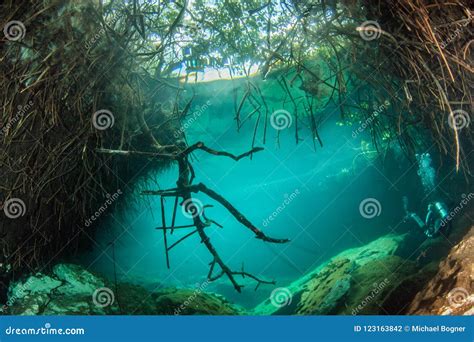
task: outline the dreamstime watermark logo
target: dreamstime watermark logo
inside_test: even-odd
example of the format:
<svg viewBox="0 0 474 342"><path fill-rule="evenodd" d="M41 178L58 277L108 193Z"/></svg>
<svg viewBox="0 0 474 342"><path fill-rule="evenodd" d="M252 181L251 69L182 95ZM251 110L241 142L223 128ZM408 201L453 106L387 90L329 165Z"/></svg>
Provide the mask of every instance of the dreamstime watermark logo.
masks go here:
<svg viewBox="0 0 474 342"><path fill-rule="evenodd" d="M377 39L380 37L382 31L380 25L375 21L370 20L364 22L359 26L355 30L358 31L360 36L363 40L370 41Z"/></svg>
<svg viewBox="0 0 474 342"><path fill-rule="evenodd" d="M4 35L8 40L12 41L16 41L20 40L24 38L26 33L26 28L24 24L20 21L14 20L5 24L3 31Z"/></svg>
<svg viewBox="0 0 474 342"><path fill-rule="evenodd" d="M30 277L25 283L18 286L18 288L15 287L15 291L13 292L11 296L9 296L7 301L5 305L3 306L3 310L7 309L9 307L13 306L14 303L19 299L25 296L26 292L28 292L32 289L33 277Z"/></svg>
<svg viewBox="0 0 474 342"><path fill-rule="evenodd" d="M98 30L97 31L94 36L87 40L85 44L85 46L88 51L88 52L94 47L95 47L98 42L105 34L105 28L103 27ZM118 20L125 15L124 11L122 14L122 12L117 15L112 17L111 19L107 21L107 26L112 27L114 27Z"/></svg>
<svg viewBox="0 0 474 342"><path fill-rule="evenodd" d="M105 287L103 287L95 290L92 296L92 300L95 306L103 308L113 304L115 300L114 292L109 288Z"/></svg>
<svg viewBox="0 0 474 342"><path fill-rule="evenodd" d="M273 306L280 308L286 306L291 305L292 299L292 295L291 291L287 288L280 287L273 290L270 296L270 301Z"/></svg>
<svg viewBox="0 0 474 342"><path fill-rule="evenodd" d="M33 105L33 101L30 100L26 105L22 106L23 105L18 105L17 107L18 111L12 119L3 126L0 132L0 136L5 135L7 132L9 130L31 109Z"/></svg>
<svg viewBox="0 0 474 342"><path fill-rule="evenodd" d="M267 227L271 221L272 221L297 197L300 193L299 189L295 189L291 194L285 194L283 202L266 218L263 220L262 225L265 227Z"/></svg>
<svg viewBox="0 0 474 342"><path fill-rule="evenodd" d="M53 328L50 323L45 323L43 327L36 328L32 327L25 328L25 327L18 328L10 326L5 329L5 334L8 335L18 336L37 335L41 335L39 336L45 335L49 336L54 335L85 335L85 328Z"/></svg>
<svg viewBox="0 0 474 342"><path fill-rule="evenodd" d="M178 138L182 136L185 131L206 111L211 105L211 101L207 100L204 105L201 106L191 114L189 118L188 118L182 123L180 128L174 132L174 138Z"/></svg>
<svg viewBox="0 0 474 342"><path fill-rule="evenodd" d="M452 129L459 130L469 126L471 120L468 112L461 109L457 109L457 110L452 111L448 118L448 124Z"/></svg>
<svg viewBox="0 0 474 342"><path fill-rule="evenodd" d="M468 195L464 194L461 195L462 199L457 206L452 209L449 213L441 222L441 227L443 227L447 225L454 217L460 213L463 208L474 198L474 193L470 192L472 193L466 194Z"/></svg>
<svg viewBox="0 0 474 342"><path fill-rule="evenodd" d="M106 109L102 109L95 112L92 117L93 126L97 129L100 130L105 130L113 126L115 122L115 120L114 116L112 112Z"/></svg>
<svg viewBox="0 0 474 342"><path fill-rule="evenodd" d="M175 100L171 99L169 99L161 103L161 108L162 112L168 113L173 111L176 105L176 104Z"/></svg>
<svg viewBox="0 0 474 342"><path fill-rule="evenodd" d="M373 198L366 198L360 202L359 209L361 216L367 219L370 219L380 215L382 211L382 208L380 203L377 199Z"/></svg>
<svg viewBox="0 0 474 342"><path fill-rule="evenodd" d="M355 130L352 133L352 137L355 138L367 128L381 113L387 109L390 104L390 102L386 100L383 104L379 105L378 107L374 105L374 110L372 114Z"/></svg>
<svg viewBox="0 0 474 342"><path fill-rule="evenodd" d="M469 296L470 298L469 292L464 288L460 287L452 289L448 294L447 297L448 302L451 307L457 308L462 306L467 303Z"/></svg>
<svg viewBox="0 0 474 342"><path fill-rule="evenodd" d="M200 215L203 209L203 204L200 200L193 198L189 198L184 201L181 205L181 209L184 216L188 218L194 218Z"/></svg>
<svg viewBox="0 0 474 342"><path fill-rule="evenodd" d="M467 17L462 25L462 27L459 27L451 33L449 35L445 40L440 43L440 48L444 49L451 43L459 37L460 37L462 33L468 25L472 22L473 18L472 14L469 12Z"/></svg>
<svg viewBox="0 0 474 342"><path fill-rule="evenodd" d="M272 127L277 130L281 130L289 128L292 124L292 117L291 113L286 110L282 109L279 109L271 114L270 121Z"/></svg>
<svg viewBox="0 0 474 342"><path fill-rule="evenodd" d="M378 296L385 287L389 284L389 281L386 277L382 282L373 284L373 288L371 292L363 299L359 305L352 310L352 315L356 315Z"/></svg>
<svg viewBox="0 0 474 342"><path fill-rule="evenodd" d="M92 224L92 221L94 221L100 217L109 207L114 202L119 198L119 196L123 194L120 188L115 193L111 194L107 194L106 197L107 198L105 201L93 215L85 221L85 226L88 227Z"/></svg>
<svg viewBox="0 0 474 342"><path fill-rule="evenodd" d="M198 295L202 293L209 284L210 282L211 281L207 280L201 284L196 284L196 288L191 295L187 297L187 298L179 307L175 308L174 313L174 315L179 315L183 311L196 299Z"/></svg>
<svg viewBox="0 0 474 342"><path fill-rule="evenodd" d="M3 208L5 214L8 218L15 219L25 215L26 211L26 206L24 202L24 201L19 198L12 198L5 201Z"/></svg>

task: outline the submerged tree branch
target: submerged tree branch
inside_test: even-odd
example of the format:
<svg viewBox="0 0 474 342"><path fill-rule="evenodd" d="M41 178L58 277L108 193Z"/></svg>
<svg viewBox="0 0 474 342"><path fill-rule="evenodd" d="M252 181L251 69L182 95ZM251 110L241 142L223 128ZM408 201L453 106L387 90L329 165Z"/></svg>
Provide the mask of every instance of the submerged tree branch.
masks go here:
<svg viewBox="0 0 474 342"><path fill-rule="evenodd" d="M183 241L197 233L213 258L208 278L211 281L226 275L237 291L241 291L242 286L237 283L235 276L248 277L257 281L256 289L261 284L275 284L275 281L265 281L245 271L232 271L221 258L205 231L212 223L222 228L220 224L205 216L204 211L207 206L200 208L196 205L192 193L202 192L212 199L218 202L224 207L244 226L253 232L257 238L270 243L287 243L289 239L279 239L270 237L265 234L252 223L224 197L202 183L192 184L194 177L191 164L188 159L189 155L198 149L213 155L227 157L237 161L264 149L260 147L255 147L244 153L237 155L224 151L220 151L207 147L203 142L198 142L188 147L173 145L160 147L157 152L130 151L106 149L97 149L96 152L120 156L132 156L173 160L177 162L179 171L176 188L155 191L147 190L141 194L161 196L162 226L157 228L163 231L167 264L169 268L169 251ZM175 226L176 210L176 205L178 197L182 198L181 206L192 218L192 224L180 226ZM166 223L164 204L164 197L175 197L175 206L173 210L172 224L168 227ZM172 233L174 229L189 229L196 228L168 247L168 230ZM217 264L221 270L220 274L213 276L214 267Z"/></svg>

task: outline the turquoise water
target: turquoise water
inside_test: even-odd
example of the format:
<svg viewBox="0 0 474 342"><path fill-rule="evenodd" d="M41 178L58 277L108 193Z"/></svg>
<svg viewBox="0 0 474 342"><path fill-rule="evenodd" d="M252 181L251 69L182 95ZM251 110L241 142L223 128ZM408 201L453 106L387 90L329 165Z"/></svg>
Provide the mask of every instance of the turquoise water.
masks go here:
<svg viewBox="0 0 474 342"><path fill-rule="evenodd" d="M296 279L337 253L348 248L359 246L387 233L403 231L401 198L404 194L417 199L421 191L411 184L416 181L416 169L400 156L384 156L392 162L388 167L375 158L377 153L366 143L371 140L364 132L353 137L355 126L339 125L340 112L329 105L323 112L326 117L318 128L325 147L314 146L309 129L300 121L299 136L305 139L296 144L294 126L280 131L279 144L276 139L279 132L268 125L266 144L263 145L263 125L258 131L255 146L264 146L264 150L237 162L228 158L196 152L192 161L196 174L195 183L202 182L226 198L251 221L268 235L292 240L286 244L271 244L255 239L250 231L238 223L223 207L201 194L195 196L204 204L214 204L205 214L223 226L207 228L212 241L224 261L233 269L246 271L265 279L276 280L279 287ZM113 211L99 226L95 248L81 258L81 262L93 270L114 277L114 260L117 279L139 283L151 289L163 286L177 286L188 287L205 281L212 257L196 235L186 240L170 251L170 270L166 266L162 231L156 229L162 221L159 196L142 196L142 200L123 212ZM199 141L214 149L239 154L251 149L256 117L251 117L238 132L235 121L234 87L238 87L239 100L245 89L243 81L221 81L187 87L187 93L197 93L191 110L193 121L185 121L187 140L189 144ZM267 297L275 286L263 285L254 291L255 283L245 278L240 283L247 285L242 294L235 292L227 278L223 277L208 286L207 290L219 293L242 306L251 307ZM291 112L293 107L280 89L266 81L258 81L267 96L268 105L272 111L283 109ZM150 175L156 184L132 184L125 190L174 188L178 169L172 168L165 172ZM381 205L379 215L371 219L362 217L359 210L360 202L368 198L376 198ZM177 230L168 238L171 244L190 230ZM177 225L189 224L190 220L178 210ZM167 222L171 221L173 199L166 202ZM301 96L302 92L294 87L294 98ZM245 107L242 113L249 113L252 109Z"/></svg>

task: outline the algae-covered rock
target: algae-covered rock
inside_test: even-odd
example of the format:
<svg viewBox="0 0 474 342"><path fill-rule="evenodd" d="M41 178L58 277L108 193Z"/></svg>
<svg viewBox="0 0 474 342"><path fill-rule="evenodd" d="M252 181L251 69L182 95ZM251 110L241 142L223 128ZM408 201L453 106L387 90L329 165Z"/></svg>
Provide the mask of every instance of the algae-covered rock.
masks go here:
<svg viewBox="0 0 474 342"><path fill-rule="evenodd" d="M312 279L306 284L299 303L296 310L297 314L316 314L314 315L330 314L334 312L341 300L346 294L350 287L351 278L350 273L353 268L353 264L347 259L342 259L330 263Z"/></svg>
<svg viewBox="0 0 474 342"><path fill-rule="evenodd" d="M325 267L310 283L306 292L302 294L297 313L302 314L342 314L346 315L367 314L386 314L382 306L386 297L394 287L398 287L399 283L417 271L414 263L393 255L386 256L368 261L365 254L362 254L362 261L358 267L355 261L337 258Z"/></svg>
<svg viewBox="0 0 474 342"><path fill-rule="evenodd" d="M9 293L8 301L3 308L3 313L18 315L90 315L117 314L140 314L145 315L165 314L169 315L176 314L188 315L193 314L220 315L233 315L241 313L241 309L226 301L220 296L204 292L202 288L192 289L168 289L152 292L138 285L126 283L113 284L101 277L86 270L81 266L69 264L57 264L49 274L38 273L30 276L23 281L19 281L11 285Z"/></svg>
<svg viewBox="0 0 474 342"><path fill-rule="evenodd" d="M95 305L92 294L97 290L104 287L104 280L79 266L70 264L59 264L54 267L52 273L48 275L42 273L38 273L30 276L23 281L19 281L11 285L6 305L3 310L8 314L21 315L40 315L77 314L100 314L111 313L110 309L105 311L103 307Z"/></svg>
<svg viewBox="0 0 474 342"><path fill-rule="evenodd" d="M9 297L10 300L16 300L21 299L30 294L39 294L52 291L54 289L62 285L62 281L39 273L29 277L24 281L19 281L14 283L10 286Z"/></svg>
<svg viewBox="0 0 474 342"><path fill-rule="evenodd" d="M350 314L355 315L359 314L363 315L370 314L388 314L382 309L382 304L385 298L392 288L397 287L401 280L417 271L416 270L415 264L397 256L393 255L370 261L356 269L352 275L351 284L351 288L346 297L345 306L337 314Z"/></svg>
<svg viewBox="0 0 474 342"><path fill-rule="evenodd" d="M65 295L84 294L88 295L92 293L97 289L105 286L104 280L81 267L82 266L71 264L58 264L53 269L53 274L65 284L58 290Z"/></svg>
<svg viewBox="0 0 474 342"><path fill-rule="evenodd" d="M11 285L8 294L8 299L4 307L4 311L8 309L10 313L15 314L35 315L42 311L43 305L48 302L49 297L45 294L52 291L63 284L60 280L38 273L38 274L30 276L24 280L15 282Z"/></svg>
<svg viewBox="0 0 474 342"><path fill-rule="evenodd" d="M160 289L155 291L150 291L138 285L127 283L119 283L116 293L116 298L118 313L131 315L135 314L142 315L235 315L240 314L241 309L225 300L223 297L215 294L204 292L201 286L195 289L171 288Z"/></svg>
<svg viewBox="0 0 474 342"><path fill-rule="evenodd" d="M383 258L387 256L394 255L399 247L406 238L407 234L400 235L388 234L377 239L363 246L345 250L333 258L333 260L342 259L348 259L355 262L357 266L362 266L369 262Z"/></svg>
<svg viewBox="0 0 474 342"><path fill-rule="evenodd" d="M222 297L218 295L205 293L198 289L166 289L168 290L161 291L153 295L155 299L156 307L159 308L162 314L187 315L235 315L240 313L240 310L235 306L229 303Z"/></svg>
<svg viewBox="0 0 474 342"><path fill-rule="evenodd" d="M374 283L380 283L388 277L391 279L410 272L411 268L397 270L405 260L393 256L404 239L406 235L399 235L389 234L362 246L346 250L323 263L307 274L281 289L279 293L284 293L287 297L282 306L271 297L257 306L252 312L258 315L281 314L349 314L374 290ZM380 291L377 287L375 291Z"/></svg>

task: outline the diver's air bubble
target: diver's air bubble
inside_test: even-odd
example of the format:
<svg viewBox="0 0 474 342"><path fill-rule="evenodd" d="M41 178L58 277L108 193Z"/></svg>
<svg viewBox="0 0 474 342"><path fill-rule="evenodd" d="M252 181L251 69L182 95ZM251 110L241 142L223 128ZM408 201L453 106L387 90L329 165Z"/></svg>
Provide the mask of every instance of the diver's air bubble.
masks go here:
<svg viewBox="0 0 474 342"><path fill-rule="evenodd" d="M419 176L423 186L426 194L432 192L435 187L435 171L432 166L432 162L431 157L429 153L424 153L417 156L418 165L419 167L417 173Z"/></svg>

